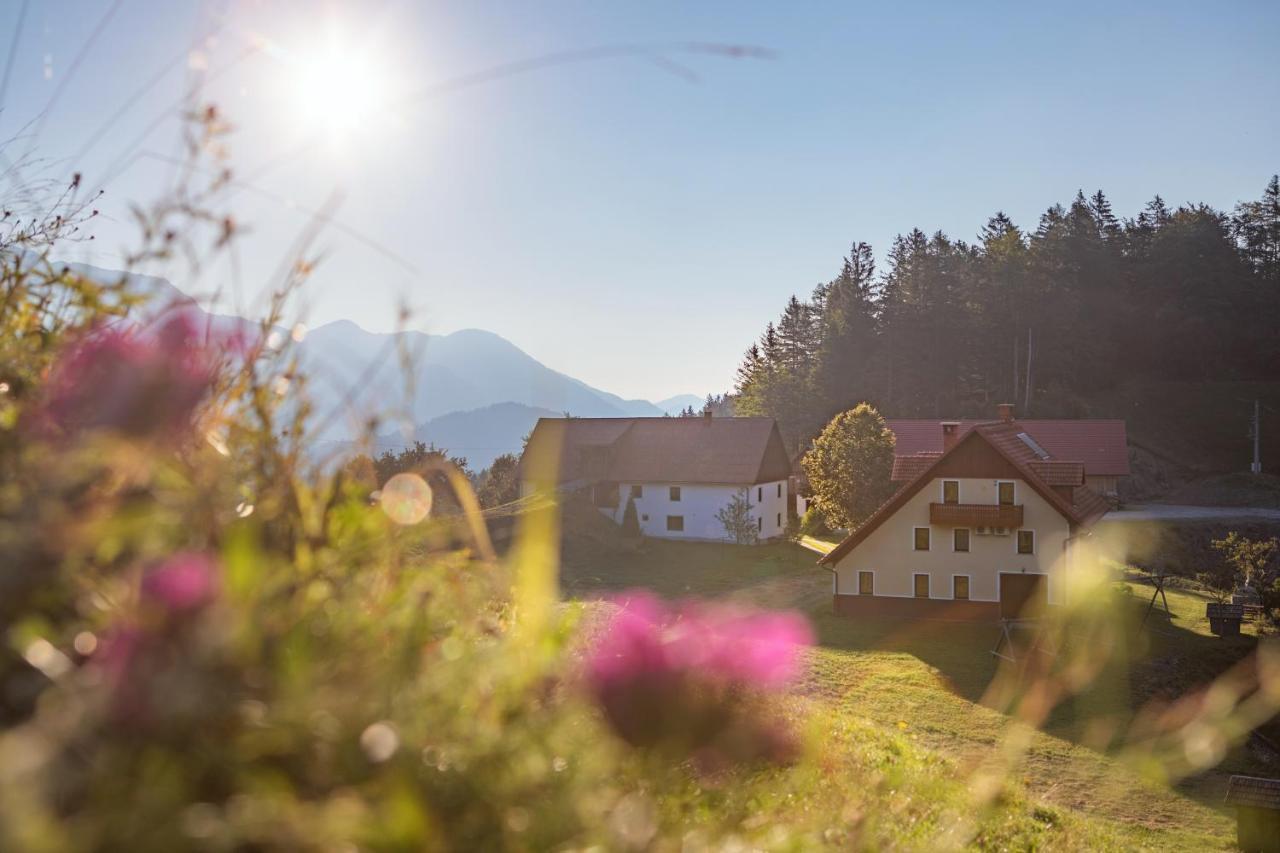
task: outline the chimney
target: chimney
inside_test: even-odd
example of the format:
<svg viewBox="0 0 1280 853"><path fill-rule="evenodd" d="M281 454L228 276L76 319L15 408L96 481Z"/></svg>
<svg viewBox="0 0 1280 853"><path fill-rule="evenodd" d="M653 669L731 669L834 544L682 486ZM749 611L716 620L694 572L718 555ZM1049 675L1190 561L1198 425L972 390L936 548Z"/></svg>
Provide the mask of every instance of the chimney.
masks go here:
<svg viewBox="0 0 1280 853"><path fill-rule="evenodd" d="M702 413L703 420L705 424L710 424L713 416L712 410L710 406L705 406Z"/></svg>
<svg viewBox="0 0 1280 853"><path fill-rule="evenodd" d="M959 437L961 422L951 421L944 421L940 423L942 431L942 448L944 453L950 450L956 443Z"/></svg>
<svg viewBox="0 0 1280 853"><path fill-rule="evenodd" d="M999 420L1003 422L1012 422L1014 419L1014 404L1010 403L1002 403L997 405Z"/></svg>

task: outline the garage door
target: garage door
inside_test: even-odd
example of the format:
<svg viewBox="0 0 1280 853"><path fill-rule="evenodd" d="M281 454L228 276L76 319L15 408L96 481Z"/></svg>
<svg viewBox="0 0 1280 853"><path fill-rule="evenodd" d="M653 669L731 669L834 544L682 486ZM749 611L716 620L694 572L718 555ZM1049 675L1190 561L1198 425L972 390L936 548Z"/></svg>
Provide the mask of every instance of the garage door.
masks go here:
<svg viewBox="0 0 1280 853"><path fill-rule="evenodd" d="M1047 602L1047 579L1043 574L1002 574L1000 576L1000 605L1002 618L1028 618L1041 614Z"/></svg>

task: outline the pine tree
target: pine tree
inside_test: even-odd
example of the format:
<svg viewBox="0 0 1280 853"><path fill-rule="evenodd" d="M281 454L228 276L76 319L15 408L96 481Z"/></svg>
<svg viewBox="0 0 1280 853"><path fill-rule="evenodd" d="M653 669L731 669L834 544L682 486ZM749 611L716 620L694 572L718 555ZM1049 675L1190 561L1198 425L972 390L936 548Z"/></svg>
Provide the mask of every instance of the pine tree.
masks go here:
<svg viewBox="0 0 1280 853"><path fill-rule="evenodd" d="M1280 175L1274 175L1266 186L1261 200L1238 203L1232 222L1234 233L1247 259L1262 278L1274 282L1280 282Z"/></svg>

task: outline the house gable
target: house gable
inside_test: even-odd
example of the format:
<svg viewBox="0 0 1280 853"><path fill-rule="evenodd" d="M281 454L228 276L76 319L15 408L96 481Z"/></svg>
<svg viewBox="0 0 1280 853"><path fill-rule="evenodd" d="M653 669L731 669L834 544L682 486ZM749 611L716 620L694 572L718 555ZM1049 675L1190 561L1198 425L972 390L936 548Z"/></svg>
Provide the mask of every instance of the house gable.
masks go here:
<svg viewBox="0 0 1280 853"><path fill-rule="evenodd" d="M775 422L769 436L761 460L760 466L753 483L765 483L779 481L788 479L792 472L792 466L780 432Z"/></svg>
<svg viewBox="0 0 1280 853"><path fill-rule="evenodd" d="M1081 522L1068 500L1043 482L1025 465L1013 459L1007 451L992 440L987 431L980 427L969 431L951 449L936 457L929 457L934 461L899 490L834 549L818 561L821 565L834 566L931 482L940 478L981 478L1018 480L1023 482L1047 501L1052 508L1073 526Z"/></svg>

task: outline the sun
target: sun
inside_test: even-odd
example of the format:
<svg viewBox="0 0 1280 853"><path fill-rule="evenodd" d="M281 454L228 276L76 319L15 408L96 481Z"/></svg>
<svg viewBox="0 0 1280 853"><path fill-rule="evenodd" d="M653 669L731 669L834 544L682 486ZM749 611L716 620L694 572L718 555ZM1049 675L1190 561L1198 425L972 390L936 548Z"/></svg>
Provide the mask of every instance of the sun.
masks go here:
<svg viewBox="0 0 1280 853"><path fill-rule="evenodd" d="M332 31L327 38L298 52L293 58L291 96L295 103L298 119L306 129L323 133L331 143L342 143L366 132L373 132L382 121L392 95L392 79L377 54L342 39Z"/></svg>

